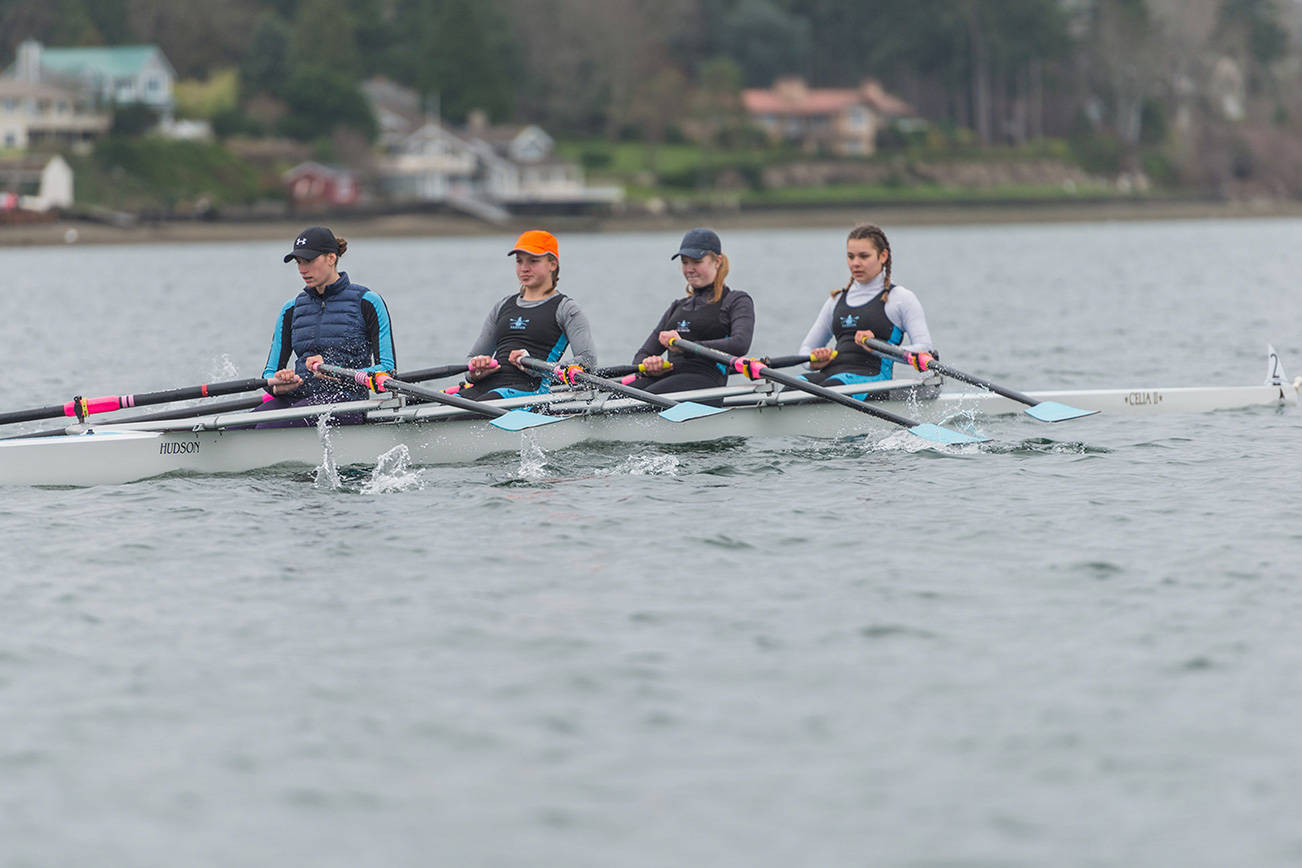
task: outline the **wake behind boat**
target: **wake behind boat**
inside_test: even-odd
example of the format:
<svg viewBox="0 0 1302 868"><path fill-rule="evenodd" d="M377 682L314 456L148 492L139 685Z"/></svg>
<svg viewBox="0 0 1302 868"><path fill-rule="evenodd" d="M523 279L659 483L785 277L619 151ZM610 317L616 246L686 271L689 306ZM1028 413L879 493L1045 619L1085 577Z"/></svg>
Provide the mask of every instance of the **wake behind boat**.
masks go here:
<svg viewBox="0 0 1302 868"><path fill-rule="evenodd" d="M666 395L669 399L721 406L729 410L681 422L665 419L642 401L582 387L558 388L547 394L485 402L505 410L528 408L562 418L561 422L518 432L495 427L477 414L452 406L407 403L402 396L254 413L239 411L166 420L89 422L70 426L58 436L21 436L0 441L0 484L72 486L126 483L173 473L196 474L240 473L274 466L313 467L321 464L326 449L336 466L374 466L381 455L401 446L416 465L460 464L497 454L518 452L525 441L551 451L587 441L675 444L712 441L722 438L808 436L833 439L863 434L887 434L892 430L878 419L810 394L757 381ZM1030 392L1024 397L1114 415L1197 413L1248 407L1297 405L1300 379L1289 382L1272 348L1267 381L1257 386L1141 387ZM943 391L939 375L926 375L872 383L830 387L842 395L876 394L873 406L955 425L1026 410L1022 403L987 390ZM254 429L247 426L280 418L310 418L364 412L367 425Z"/></svg>

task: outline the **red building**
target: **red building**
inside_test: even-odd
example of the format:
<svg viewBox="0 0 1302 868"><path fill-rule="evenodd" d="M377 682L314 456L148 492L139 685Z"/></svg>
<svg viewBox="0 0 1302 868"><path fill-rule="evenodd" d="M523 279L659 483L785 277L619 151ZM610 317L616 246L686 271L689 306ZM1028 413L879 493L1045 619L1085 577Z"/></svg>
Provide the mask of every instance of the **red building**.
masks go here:
<svg viewBox="0 0 1302 868"><path fill-rule="evenodd" d="M282 175L294 206L307 208L348 206L358 203L360 191L355 175L347 170L334 168L312 161L299 164Z"/></svg>

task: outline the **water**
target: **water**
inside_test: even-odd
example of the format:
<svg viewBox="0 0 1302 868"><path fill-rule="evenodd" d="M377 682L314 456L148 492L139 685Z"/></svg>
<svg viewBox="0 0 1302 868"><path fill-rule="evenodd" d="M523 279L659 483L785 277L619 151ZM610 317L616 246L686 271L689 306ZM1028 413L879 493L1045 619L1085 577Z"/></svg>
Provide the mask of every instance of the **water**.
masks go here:
<svg viewBox="0 0 1302 868"><path fill-rule="evenodd" d="M371 467L329 467L74 490L3 488L0 509L0 866L340 865L1292 865L1302 863L1302 757L1294 744L1302 716L1302 532L1296 522L1299 414L1265 409L1143 419L1101 416L1053 426L1011 416L982 422L994 445L950 452L902 448L899 436L725 442L691 447L588 445L550 455L523 443L521 453L455 467L413 468L399 449ZM1264 343L1275 343L1291 376L1302 372L1297 220L894 229L895 278L919 293L946 361L1021 388L1256 383L1264 374ZM3 409L259 373L277 309L295 289L282 238L256 244L0 250L5 287ZM512 289L508 239L356 240L346 267L389 301L403 367L435 365L463 354L491 302ZM679 287L672 234L562 236L562 284L590 313L605 363L624 363ZM759 352L792 352L827 291L842 282L842 231L723 232L737 286L757 296Z"/></svg>

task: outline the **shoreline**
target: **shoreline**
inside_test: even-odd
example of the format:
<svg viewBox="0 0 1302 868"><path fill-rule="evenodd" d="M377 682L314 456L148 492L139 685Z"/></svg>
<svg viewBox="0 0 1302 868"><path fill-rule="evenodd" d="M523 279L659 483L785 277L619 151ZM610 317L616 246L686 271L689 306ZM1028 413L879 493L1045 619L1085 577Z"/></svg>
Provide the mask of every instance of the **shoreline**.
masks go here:
<svg viewBox="0 0 1302 868"><path fill-rule="evenodd" d="M180 220L143 222L129 227L64 218L53 222L0 225L0 248L89 244L146 244L248 241L284 238L311 223L326 223L343 236L363 238L440 237L510 234L541 224L560 232L616 233L620 232L679 231L689 225L709 225L721 230L851 226L867 219L885 226L922 225L970 225L986 223L1200 220L1302 217L1302 202L1284 200L1200 201L1146 200L1142 201L999 203L871 204L860 207L834 206L674 212L656 215L648 214L522 216L497 226L467 216L439 213L309 215L261 220Z"/></svg>

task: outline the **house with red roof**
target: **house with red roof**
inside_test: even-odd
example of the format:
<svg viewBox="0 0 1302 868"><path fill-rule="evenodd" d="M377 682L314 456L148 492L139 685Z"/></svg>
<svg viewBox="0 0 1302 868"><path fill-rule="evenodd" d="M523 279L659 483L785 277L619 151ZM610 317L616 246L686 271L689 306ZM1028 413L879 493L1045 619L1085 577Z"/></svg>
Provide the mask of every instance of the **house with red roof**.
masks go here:
<svg viewBox="0 0 1302 868"><path fill-rule="evenodd" d="M877 132L891 120L915 116L914 109L906 102L890 94L876 80L866 80L855 88L810 88L801 78L783 78L776 81L771 89L747 89L742 92L743 106L753 122L766 132L772 141L796 144L807 152L833 154L843 156L868 156L875 152Z"/></svg>

